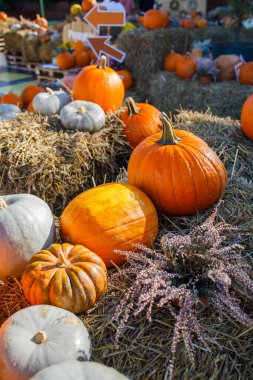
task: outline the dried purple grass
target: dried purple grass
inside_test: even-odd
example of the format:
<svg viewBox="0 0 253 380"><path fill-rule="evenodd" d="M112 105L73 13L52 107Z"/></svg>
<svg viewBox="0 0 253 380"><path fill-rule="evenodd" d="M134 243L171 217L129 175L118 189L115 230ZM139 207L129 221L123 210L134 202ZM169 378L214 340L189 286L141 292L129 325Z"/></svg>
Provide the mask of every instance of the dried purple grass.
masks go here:
<svg viewBox="0 0 253 380"><path fill-rule="evenodd" d="M246 326L253 326L253 321L240 307L241 300L251 300L253 292L253 286L252 269L242 254L243 247L239 244L241 236L231 237L237 229L230 225L224 223L214 224L218 211L218 205L211 216L201 225L193 228L188 235L182 236L170 233L161 237L161 252L143 247L141 252L137 253L131 252L125 252L129 264L118 273L112 276L112 282L122 280L127 284L128 288L116 310L114 318L119 323L116 336L117 341L125 328L131 315L136 317L145 310L147 319L151 322L153 307L165 308L175 321L169 368L170 378L172 379L175 358L179 342L183 340L185 348L192 364L194 365L194 352L193 337L196 336L208 350L206 339L199 323L200 312L208 306L213 308L221 319L225 313Z"/></svg>

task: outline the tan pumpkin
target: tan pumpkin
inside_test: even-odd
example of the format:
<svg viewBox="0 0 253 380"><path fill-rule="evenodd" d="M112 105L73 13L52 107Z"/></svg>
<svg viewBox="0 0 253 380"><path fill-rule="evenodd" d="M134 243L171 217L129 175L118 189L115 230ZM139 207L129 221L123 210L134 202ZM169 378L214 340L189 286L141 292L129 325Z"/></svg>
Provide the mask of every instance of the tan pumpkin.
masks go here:
<svg viewBox="0 0 253 380"><path fill-rule="evenodd" d="M220 72L217 78L219 81L230 80L234 80L235 78L235 66L241 61L239 56L235 55L222 55L215 59L215 63Z"/></svg>

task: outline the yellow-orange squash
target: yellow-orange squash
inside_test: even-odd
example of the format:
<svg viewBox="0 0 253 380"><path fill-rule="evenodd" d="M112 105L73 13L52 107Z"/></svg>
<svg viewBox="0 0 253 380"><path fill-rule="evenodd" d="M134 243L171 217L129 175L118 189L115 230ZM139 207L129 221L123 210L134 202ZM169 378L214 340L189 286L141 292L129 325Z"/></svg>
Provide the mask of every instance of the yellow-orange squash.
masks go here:
<svg viewBox="0 0 253 380"><path fill-rule="evenodd" d="M124 86L125 90L131 89L133 86L133 78L131 74L128 70L121 70L117 72L119 76L120 76L123 81Z"/></svg>
<svg viewBox="0 0 253 380"><path fill-rule="evenodd" d="M114 111L120 107L123 101L125 92L123 82L117 73L111 68L106 66L106 57L102 56L97 66L93 65L85 67L77 76L74 82L73 89L73 96L75 100L83 100L93 102L99 105L103 108L105 112Z"/></svg>
<svg viewBox="0 0 253 380"><path fill-rule="evenodd" d="M246 101L242 109L241 117L242 129L247 138L253 141L253 95L251 95Z"/></svg>
<svg viewBox="0 0 253 380"><path fill-rule="evenodd" d="M151 9L145 13L143 20L144 27L151 30L161 28L165 28L167 27L169 22L169 18L168 14L162 11L153 9Z"/></svg>
<svg viewBox="0 0 253 380"><path fill-rule="evenodd" d="M220 197L225 188L227 180L227 175L225 167L213 150L202 140L186 130L174 130L167 116L162 113L161 118L163 125L163 133L157 133L147 138L135 148L130 158L128 166L128 179L129 183L139 188L147 194L154 203L159 211L169 215L188 215L208 207Z"/></svg>
<svg viewBox="0 0 253 380"><path fill-rule="evenodd" d="M75 64L75 60L73 55L72 54L68 52L66 52L58 54L57 59L57 65L58 65L60 70L64 70L73 68Z"/></svg>
<svg viewBox="0 0 253 380"><path fill-rule="evenodd" d="M253 62L249 62L245 63L240 66L239 77L240 84L247 85L253 85Z"/></svg>
<svg viewBox="0 0 253 380"><path fill-rule="evenodd" d="M124 256L116 253L115 250L127 251L128 250L139 251L135 244L143 244L147 246L151 245L157 234L158 230L158 220L155 208L151 201L142 191L131 185L122 183L108 183L88 190L79 195L70 202L63 212L60 222L60 232L63 241L83 245L100 256L108 267L112 266L112 261L117 264L122 264L125 260Z"/></svg>
<svg viewBox="0 0 253 380"><path fill-rule="evenodd" d="M176 70L176 65L178 61L182 56L178 53L176 53L173 51L172 50L170 54L166 56L164 63L164 69L167 71L175 72Z"/></svg>
<svg viewBox="0 0 253 380"><path fill-rule="evenodd" d="M127 106L126 110L121 113L121 119L125 125L124 131L126 136L126 140L129 142L132 147L135 147L142 141L147 137L159 131L161 123L159 117L161 112L153 106L149 104L145 103L140 103L136 104L133 99L130 97L125 100Z"/></svg>
<svg viewBox="0 0 253 380"><path fill-rule="evenodd" d="M35 254L31 259L22 277L22 285L26 299L33 305L44 304L48 304L66 309L75 313L80 313L89 310L107 289L107 270L102 260L95 254L86 248L80 245L74 246L70 244L53 244L47 250L43 250Z"/></svg>

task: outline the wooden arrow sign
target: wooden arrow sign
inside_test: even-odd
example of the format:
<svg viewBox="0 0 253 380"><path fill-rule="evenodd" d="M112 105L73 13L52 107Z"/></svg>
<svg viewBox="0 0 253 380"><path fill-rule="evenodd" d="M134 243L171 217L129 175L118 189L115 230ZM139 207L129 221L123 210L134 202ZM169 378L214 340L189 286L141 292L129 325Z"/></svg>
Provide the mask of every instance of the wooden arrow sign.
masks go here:
<svg viewBox="0 0 253 380"><path fill-rule="evenodd" d="M115 12L117 11L103 10L98 7L100 6L94 6L83 18L95 31L99 33L99 30L100 26L117 26L122 27L125 25L126 21L126 15L125 11L119 12L121 11Z"/></svg>
<svg viewBox="0 0 253 380"><path fill-rule="evenodd" d="M109 41L111 37L105 36L99 36L95 37L91 37L87 38L87 40L91 48L95 54L98 58L103 54L109 56L115 60L121 63L124 59L126 55L125 53L110 45Z"/></svg>

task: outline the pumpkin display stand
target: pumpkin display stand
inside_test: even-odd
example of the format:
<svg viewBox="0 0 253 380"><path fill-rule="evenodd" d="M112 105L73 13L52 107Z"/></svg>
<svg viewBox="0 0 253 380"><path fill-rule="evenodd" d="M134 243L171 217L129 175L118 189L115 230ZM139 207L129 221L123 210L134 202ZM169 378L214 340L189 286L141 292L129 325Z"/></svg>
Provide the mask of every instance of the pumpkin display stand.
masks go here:
<svg viewBox="0 0 253 380"><path fill-rule="evenodd" d="M40 197L46 201L56 214L60 214L66 205L74 196L93 185L98 184L115 179L121 166L125 163L129 156L130 150L123 138L123 125L118 116L114 114L107 114L105 125L100 132L93 134L87 132L65 131L58 116L49 118L30 113L26 113L15 119L2 124L0 132L0 150L1 192L6 193L31 193Z"/></svg>

